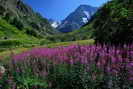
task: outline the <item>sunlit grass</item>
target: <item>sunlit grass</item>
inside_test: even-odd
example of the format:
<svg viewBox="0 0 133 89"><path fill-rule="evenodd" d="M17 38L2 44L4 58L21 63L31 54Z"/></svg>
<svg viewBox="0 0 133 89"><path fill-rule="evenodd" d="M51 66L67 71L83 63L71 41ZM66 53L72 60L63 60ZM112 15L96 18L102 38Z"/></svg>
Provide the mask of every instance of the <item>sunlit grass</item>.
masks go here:
<svg viewBox="0 0 133 89"><path fill-rule="evenodd" d="M92 39L88 40L81 40L77 41L63 42L53 43L46 45L46 46L51 48L60 46L64 46L75 45L89 45L94 44L95 41Z"/></svg>
<svg viewBox="0 0 133 89"><path fill-rule="evenodd" d="M12 54L17 54L31 49L34 48L45 47L52 48L60 46L64 46L75 45L89 45L94 44L95 41L92 39L88 40L80 40L78 41L64 42L52 43L41 46L38 45L37 47L37 45L32 47L29 43L29 47L27 44L27 48L25 45L25 47L11 48L5 48L5 50L1 51L0 52L0 60L3 59L10 57L11 54L14 53Z"/></svg>
<svg viewBox="0 0 133 89"><path fill-rule="evenodd" d="M12 55L14 55L28 50L30 48L15 48L13 49L9 49L5 51L0 52L0 60L3 60L8 58Z"/></svg>

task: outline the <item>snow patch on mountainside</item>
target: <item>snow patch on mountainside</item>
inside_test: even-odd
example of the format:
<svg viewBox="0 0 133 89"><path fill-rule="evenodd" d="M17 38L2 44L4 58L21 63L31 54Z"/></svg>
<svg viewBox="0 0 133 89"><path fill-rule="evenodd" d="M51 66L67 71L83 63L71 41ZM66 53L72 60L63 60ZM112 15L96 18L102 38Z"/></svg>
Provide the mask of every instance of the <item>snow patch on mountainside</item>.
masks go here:
<svg viewBox="0 0 133 89"><path fill-rule="evenodd" d="M60 25L59 24L58 22L54 22L50 25L54 28L56 28Z"/></svg>
<svg viewBox="0 0 133 89"><path fill-rule="evenodd" d="M83 11L83 12L89 20L90 16L91 17L89 12L87 11Z"/></svg>
<svg viewBox="0 0 133 89"><path fill-rule="evenodd" d="M82 19L84 23L87 23L88 21L88 19L84 17Z"/></svg>
<svg viewBox="0 0 133 89"><path fill-rule="evenodd" d="M92 6L86 5L80 5L76 10L71 13L70 12L70 16L69 14L64 20L62 20L61 24L56 28L61 32L71 32L75 30L76 29L78 29L83 26L87 23L88 23L88 22L92 17L97 10L98 8Z"/></svg>

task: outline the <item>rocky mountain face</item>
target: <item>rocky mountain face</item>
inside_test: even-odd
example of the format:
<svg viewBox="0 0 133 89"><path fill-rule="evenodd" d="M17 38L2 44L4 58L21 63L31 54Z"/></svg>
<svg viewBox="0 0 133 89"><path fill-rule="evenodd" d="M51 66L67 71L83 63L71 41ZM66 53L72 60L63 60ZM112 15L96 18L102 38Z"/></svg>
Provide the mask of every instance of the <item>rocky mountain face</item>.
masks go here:
<svg viewBox="0 0 133 89"><path fill-rule="evenodd" d="M77 9L68 16L67 15L66 19L64 19L60 25L59 25L57 29L62 32L72 32L74 30L78 29L82 26L86 24L91 18L97 10L98 8L97 7L93 7L88 5L80 5Z"/></svg>
<svg viewBox="0 0 133 89"><path fill-rule="evenodd" d="M49 34L53 34L57 32L51 27L51 26L47 19L43 18L40 14L33 11L32 8L27 5L21 0L0 0L0 18L4 19L9 23L13 25L19 29L22 30L26 33L32 35L41 37Z"/></svg>

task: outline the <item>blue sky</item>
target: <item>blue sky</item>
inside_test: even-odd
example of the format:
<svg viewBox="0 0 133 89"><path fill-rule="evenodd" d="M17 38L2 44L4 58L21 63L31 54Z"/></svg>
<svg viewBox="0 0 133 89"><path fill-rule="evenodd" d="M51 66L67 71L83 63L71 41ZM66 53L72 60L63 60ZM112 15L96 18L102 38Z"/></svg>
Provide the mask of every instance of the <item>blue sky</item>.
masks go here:
<svg viewBox="0 0 133 89"><path fill-rule="evenodd" d="M49 19L50 18L54 20L58 21L62 20L77 8L79 5L84 4L85 4L98 7L102 5L109 0L24 0L27 4L31 6L36 12L38 12L43 16Z"/></svg>

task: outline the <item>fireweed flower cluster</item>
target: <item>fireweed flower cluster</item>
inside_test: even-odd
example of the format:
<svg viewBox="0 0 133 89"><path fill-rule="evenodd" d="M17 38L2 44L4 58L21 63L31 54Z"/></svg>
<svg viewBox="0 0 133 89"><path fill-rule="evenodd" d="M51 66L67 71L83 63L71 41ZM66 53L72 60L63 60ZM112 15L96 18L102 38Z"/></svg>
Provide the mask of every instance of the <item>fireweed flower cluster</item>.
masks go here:
<svg viewBox="0 0 133 89"><path fill-rule="evenodd" d="M86 69L90 69L88 68L90 64L95 64L97 67L105 72L110 73L116 75L122 72L125 72L125 70L128 74L128 79L133 80L133 45L128 46L126 45L122 47L109 46L103 45L92 45L86 46L72 45L67 47L48 48L35 48L31 50L20 54L15 56L13 59L17 62L22 60L26 60L32 58L32 59L36 58L42 60L49 59L47 60L55 61L53 62L58 64L63 63L67 63L71 65L73 65L77 63L84 64L86 67Z"/></svg>

